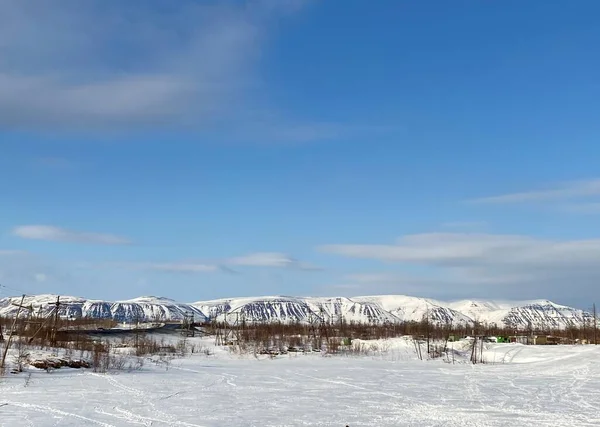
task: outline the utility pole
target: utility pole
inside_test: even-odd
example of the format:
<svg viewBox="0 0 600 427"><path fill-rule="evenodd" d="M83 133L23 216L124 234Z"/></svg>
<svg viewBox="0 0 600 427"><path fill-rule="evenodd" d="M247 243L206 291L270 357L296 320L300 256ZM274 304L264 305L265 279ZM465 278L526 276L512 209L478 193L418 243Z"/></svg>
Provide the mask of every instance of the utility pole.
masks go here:
<svg viewBox="0 0 600 427"><path fill-rule="evenodd" d="M429 310L427 302L426 305L426 319L425 317L426 323L426 330L427 348L427 352L428 358L429 358L431 354L430 349L430 335L429 316Z"/></svg>
<svg viewBox="0 0 600 427"><path fill-rule="evenodd" d="M50 303L50 305L54 305L54 312L53 325L51 331L51 337L50 341L52 346L55 346L56 342L56 337L58 326L59 314L60 300L60 296L57 296L57 298L56 302L52 303Z"/></svg>
<svg viewBox="0 0 600 427"><path fill-rule="evenodd" d="M594 302L593 307L593 331L593 335L594 345L597 345L597 323L596 306Z"/></svg>
<svg viewBox="0 0 600 427"><path fill-rule="evenodd" d="M0 374L2 374L4 370L5 366L5 362L8 350L10 346L18 318L20 312L23 307L24 297L25 299L25 294L23 294L20 302L18 306L17 312L13 321L10 333L3 352L2 359L0 363Z"/></svg>
<svg viewBox="0 0 600 427"><path fill-rule="evenodd" d="M48 321L54 317L54 309L55 311L54 307L50 312L45 320L41 321L41 314L39 318L40 321L35 322L36 324L40 324L38 328L29 339L28 343L31 344L40 331L42 331L43 328ZM40 305L40 309L41 311L41 307Z"/></svg>

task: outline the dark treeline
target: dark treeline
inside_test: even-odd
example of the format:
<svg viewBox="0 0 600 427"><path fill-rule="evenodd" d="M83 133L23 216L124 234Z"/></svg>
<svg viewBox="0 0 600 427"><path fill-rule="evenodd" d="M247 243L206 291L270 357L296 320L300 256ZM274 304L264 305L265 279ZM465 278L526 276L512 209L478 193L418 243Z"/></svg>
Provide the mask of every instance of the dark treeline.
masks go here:
<svg viewBox="0 0 600 427"><path fill-rule="evenodd" d="M532 328L522 329L502 327L483 323L467 324L443 324L430 322L425 319L419 322L415 321L406 322L370 324L340 321L335 323L325 322L307 323L282 323L278 322L262 323L252 323L238 322L231 324L220 322L213 322L205 326L205 332L215 335L217 344L225 344L256 345L266 347L279 347L288 346L299 347L308 345L314 348L320 348L324 344L349 342L354 339L371 340L409 336L428 341L448 341L470 336L485 337L500 337L507 338L517 336L551 336L563 338L566 343L586 342L595 343L596 331L592 325L573 326L565 329L543 328Z"/></svg>

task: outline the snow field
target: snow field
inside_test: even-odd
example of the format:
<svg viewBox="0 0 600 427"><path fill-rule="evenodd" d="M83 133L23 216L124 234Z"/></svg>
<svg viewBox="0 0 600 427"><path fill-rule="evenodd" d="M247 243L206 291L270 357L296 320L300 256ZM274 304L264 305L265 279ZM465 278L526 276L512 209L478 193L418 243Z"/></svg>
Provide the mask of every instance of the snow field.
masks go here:
<svg viewBox="0 0 600 427"><path fill-rule="evenodd" d="M462 355L469 343L456 343L456 364L439 360L417 361L412 341L404 339L369 341L354 340L353 345L367 348L368 352L356 352L354 356L324 356L320 354L290 354L273 358L234 354L223 348L214 348L211 341L194 338L189 341L214 350L213 355L197 354L172 360L168 366L148 360L140 371L96 374L88 370L61 369L50 373L33 369L18 375L8 375L0 380L0 426L275 426L600 426L600 346L525 346L513 344L488 344L483 352L488 364L470 365Z"/></svg>

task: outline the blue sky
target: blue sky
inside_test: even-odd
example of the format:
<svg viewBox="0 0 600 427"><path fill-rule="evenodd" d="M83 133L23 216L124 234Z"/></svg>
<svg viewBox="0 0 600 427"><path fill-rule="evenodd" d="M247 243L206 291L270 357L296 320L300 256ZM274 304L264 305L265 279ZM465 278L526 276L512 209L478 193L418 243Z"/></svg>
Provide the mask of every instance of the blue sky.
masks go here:
<svg viewBox="0 0 600 427"><path fill-rule="evenodd" d="M111 300L157 294L187 301L242 295L358 295L393 293L441 298L549 299L586 308L600 296L600 235L596 226L600 213L600 108L599 4L595 1L495 2L319 1L95 1L29 2L0 0L0 275L1 293L64 293Z"/></svg>

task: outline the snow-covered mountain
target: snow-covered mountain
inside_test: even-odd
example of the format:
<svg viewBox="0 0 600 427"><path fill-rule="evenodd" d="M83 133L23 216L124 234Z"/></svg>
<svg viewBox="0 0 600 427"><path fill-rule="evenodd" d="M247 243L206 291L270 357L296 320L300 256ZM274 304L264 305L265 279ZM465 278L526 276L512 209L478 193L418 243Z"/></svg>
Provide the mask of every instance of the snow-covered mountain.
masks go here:
<svg viewBox="0 0 600 427"><path fill-rule="evenodd" d="M427 317L432 323L457 325L477 322L518 329L565 328L572 326L592 325L593 319L590 313L544 300L518 302L469 300L450 302L444 302L430 299L398 295L379 296L343 297L304 297L276 296L233 298L197 302L191 304L179 303L167 298L153 297L142 297L129 300L113 302L66 296L61 296L60 315L64 317L113 319L120 322L151 321L177 321L192 313L197 321L209 319L232 322L244 320L249 323L274 322L291 323L300 322L304 323L321 321L332 322L339 321L380 324L385 322L420 321ZM34 312L49 313L56 299L56 295L38 295L25 297L24 305L33 307ZM21 297L0 298L0 316L14 316Z"/></svg>
<svg viewBox="0 0 600 427"><path fill-rule="evenodd" d="M278 321L284 323L325 321L334 322L341 320L359 322L398 322L400 319L385 310L381 306L368 302L362 302L343 297L329 298L272 296L253 298L240 298L206 301L197 302L193 304L208 317L220 321L228 321L243 320L250 323L271 322Z"/></svg>
<svg viewBox="0 0 600 427"><path fill-rule="evenodd" d="M556 304L549 301L504 302L486 301L470 301L444 302L429 299L397 295L369 296L347 298L329 298L270 296L271 297L239 298L197 302L193 304L209 318L232 321L243 318L247 322L304 322L322 318L327 321L337 321L342 318L347 321L379 323L386 322L419 321L428 316L431 322L442 324L464 324L476 322L512 327L519 329L548 327L555 328L564 328L575 325L591 324L592 316L581 310Z"/></svg>
<svg viewBox="0 0 600 427"><path fill-rule="evenodd" d="M179 303L166 298L154 297L142 297L130 300L112 302L96 300L87 300L83 298L68 296L60 296L59 315L64 318L88 318L111 319L121 322L175 321L183 319L186 314L193 314L198 321L202 321L206 319L203 313L192 305ZM33 308L33 313L47 315L53 308L52 304L56 302L57 295L26 296L22 305ZM21 297L9 297L0 299L0 316L14 316L19 308L15 305L20 303Z"/></svg>
<svg viewBox="0 0 600 427"><path fill-rule="evenodd" d="M284 323L300 321L305 322L321 318L328 322L338 321L342 318L347 321L376 323L410 321L420 321L427 317L431 322L439 324L471 324L475 322L518 329L563 328L574 326L591 325L593 321L592 314L578 309L557 304L547 300L514 302L464 300L466 301L444 302L430 299L398 295L326 298L273 296L249 298L235 298L207 301L200 301L192 304L205 314L208 318L232 322L243 318L247 322L265 322L280 321Z"/></svg>
<svg viewBox="0 0 600 427"><path fill-rule="evenodd" d="M520 302L510 301L487 301L466 300L450 303L449 306L471 318L473 321L518 329L544 329L565 328L573 326L593 325L593 317L591 313L575 308L557 304L547 300L524 301Z"/></svg>
<svg viewBox="0 0 600 427"><path fill-rule="evenodd" d="M402 321L420 321L427 318L433 323L442 324L464 324L472 321L472 318L456 310L449 307L447 303L443 303L435 300L408 296L396 295L387 295L383 296L375 296L357 297L353 300L364 302L368 302L378 305Z"/></svg>

